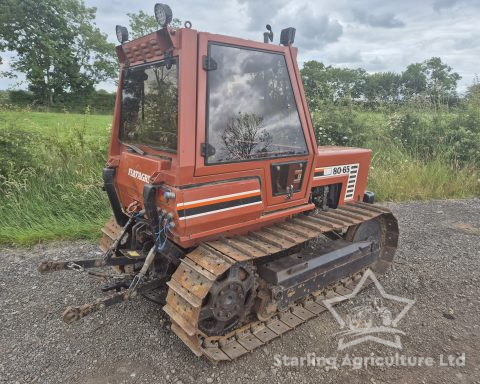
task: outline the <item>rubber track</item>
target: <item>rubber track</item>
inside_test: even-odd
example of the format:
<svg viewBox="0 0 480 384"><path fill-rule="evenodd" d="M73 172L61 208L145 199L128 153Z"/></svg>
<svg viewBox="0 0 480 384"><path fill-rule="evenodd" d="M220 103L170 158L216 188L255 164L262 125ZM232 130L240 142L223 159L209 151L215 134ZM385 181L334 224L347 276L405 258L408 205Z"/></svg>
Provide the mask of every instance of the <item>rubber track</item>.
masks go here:
<svg viewBox="0 0 480 384"><path fill-rule="evenodd" d="M268 321L250 323L224 336L208 337L199 330L197 325L203 301L216 279L237 262L250 262L304 243L330 231L338 231L374 218L381 217L384 224L384 242L380 258L371 267L382 274L392 262L398 241L398 222L387 208L363 203L351 203L326 212L312 213L307 215L301 214L285 221L242 236L237 236L204 243L186 255L168 283L168 293L164 310L171 318L173 332L198 356L205 356L214 362L233 360L263 345L325 311L322 301L328 298L351 293L362 276L363 271L345 279L330 287L297 303L284 312L280 312Z"/></svg>

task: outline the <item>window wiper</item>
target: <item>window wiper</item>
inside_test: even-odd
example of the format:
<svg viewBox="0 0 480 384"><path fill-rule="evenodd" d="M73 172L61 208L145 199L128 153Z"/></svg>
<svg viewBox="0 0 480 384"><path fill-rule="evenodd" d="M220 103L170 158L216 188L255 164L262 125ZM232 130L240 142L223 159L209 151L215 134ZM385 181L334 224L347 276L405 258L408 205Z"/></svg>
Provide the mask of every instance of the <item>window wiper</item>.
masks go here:
<svg viewBox="0 0 480 384"><path fill-rule="evenodd" d="M123 143L123 144L136 153L141 155L145 155L146 153L146 152L139 148L134 145L126 143Z"/></svg>

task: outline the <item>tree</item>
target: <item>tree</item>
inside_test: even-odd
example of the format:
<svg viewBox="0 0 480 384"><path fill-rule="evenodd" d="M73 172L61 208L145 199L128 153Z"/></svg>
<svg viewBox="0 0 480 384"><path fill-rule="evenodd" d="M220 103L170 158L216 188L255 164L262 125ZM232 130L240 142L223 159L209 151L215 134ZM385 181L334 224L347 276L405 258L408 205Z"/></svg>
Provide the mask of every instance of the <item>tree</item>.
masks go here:
<svg viewBox="0 0 480 384"><path fill-rule="evenodd" d="M234 116L229 119L224 132L222 135L222 139L228 160L244 160L252 158L252 155L268 152L272 142L272 137L265 129L263 123L263 117L253 114L243 113L238 113L238 115Z"/></svg>
<svg viewBox="0 0 480 384"><path fill-rule="evenodd" d="M407 68L402 74L402 78L403 90L404 96L408 99L420 95L426 91L427 84L427 80L421 63L416 63L414 64L410 64Z"/></svg>
<svg viewBox="0 0 480 384"><path fill-rule="evenodd" d="M310 109L314 110L318 108L327 101L332 101L335 91L332 86L328 81L328 76L327 69L323 63L314 60L305 62L304 66L300 71L305 90L306 96Z"/></svg>
<svg viewBox="0 0 480 384"><path fill-rule="evenodd" d="M347 99L352 100L357 100L363 96L367 73L364 69L336 68L327 66L328 80L335 92L334 97L335 100Z"/></svg>
<svg viewBox="0 0 480 384"><path fill-rule="evenodd" d="M52 106L56 97L66 93L88 94L94 91L95 84L114 77L116 72L116 63L114 45L107 42L106 36L95 25L96 8L86 7L82 0L2 0L4 4L0 16L0 49L6 49L17 53L10 66L16 71L25 74L30 90L34 92L36 99Z"/></svg>
<svg viewBox="0 0 480 384"><path fill-rule="evenodd" d="M477 74L474 79L474 81L472 85L468 87L466 95L466 100L472 104L479 106L480 106L480 80Z"/></svg>
<svg viewBox="0 0 480 384"><path fill-rule="evenodd" d="M309 61L304 64L301 74L307 95L307 99L311 108L316 109L321 105L327 103L331 103L346 99L351 99L355 100L361 98L363 94L365 84L366 74L365 70L361 69L337 68L330 66L326 67L323 63L315 61Z"/></svg>
<svg viewBox="0 0 480 384"><path fill-rule="evenodd" d="M402 75L392 72L378 72L367 76L363 94L370 104L398 102L401 97Z"/></svg>
<svg viewBox="0 0 480 384"><path fill-rule="evenodd" d="M301 71L300 70L309 106L313 111L329 104L337 104L351 100L358 102L367 101L371 106L381 103L398 103L412 99L422 98L430 105L438 105L454 101L457 96L456 90L458 81L461 77L439 58L434 57L421 63L411 63L402 74L391 72L381 72L369 74L363 69L340 68L328 66L316 61L307 61Z"/></svg>
<svg viewBox="0 0 480 384"><path fill-rule="evenodd" d="M129 23L130 27L129 30L130 38L135 39L156 31L159 29L159 25L154 16L148 14L141 10L137 13L129 13L126 15L130 18ZM174 18L170 25L174 28L181 28L181 22L178 18Z"/></svg>
<svg viewBox="0 0 480 384"><path fill-rule="evenodd" d="M424 62L422 68L427 80L427 92L431 100L436 106L447 102L451 99L457 96L456 90L457 88L457 84L461 77L458 73L454 72L452 68L446 64L443 63L439 57L432 57L432 58Z"/></svg>
<svg viewBox="0 0 480 384"><path fill-rule="evenodd" d="M402 75L402 79L404 94L407 99L424 94L428 96L432 104L437 106L450 100L456 97L457 82L462 78L458 73L454 72L452 68L442 62L440 58L436 57L432 58L421 63L410 64Z"/></svg>

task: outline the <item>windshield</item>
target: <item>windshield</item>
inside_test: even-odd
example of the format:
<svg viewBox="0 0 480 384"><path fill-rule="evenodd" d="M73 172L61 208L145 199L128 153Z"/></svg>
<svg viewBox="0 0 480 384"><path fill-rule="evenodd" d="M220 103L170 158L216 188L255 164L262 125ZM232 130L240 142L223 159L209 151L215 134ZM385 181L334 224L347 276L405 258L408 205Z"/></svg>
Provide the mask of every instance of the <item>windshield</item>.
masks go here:
<svg viewBox="0 0 480 384"><path fill-rule="evenodd" d="M157 149L176 151L178 131L177 125L178 115L178 102L177 97L178 91L177 58L171 58L154 64L127 69L124 74L122 86L122 101L120 135L121 140L130 144L142 144Z"/></svg>
<svg viewBox="0 0 480 384"><path fill-rule="evenodd" d="M251 160L261 158L284 157L307 153L307 148L294 97L284 55L276 53L260 51L216 44L209 44L209 55L212 67L208 74L208 98L207 139L209 146L207 163L215 163Z"/></svg>

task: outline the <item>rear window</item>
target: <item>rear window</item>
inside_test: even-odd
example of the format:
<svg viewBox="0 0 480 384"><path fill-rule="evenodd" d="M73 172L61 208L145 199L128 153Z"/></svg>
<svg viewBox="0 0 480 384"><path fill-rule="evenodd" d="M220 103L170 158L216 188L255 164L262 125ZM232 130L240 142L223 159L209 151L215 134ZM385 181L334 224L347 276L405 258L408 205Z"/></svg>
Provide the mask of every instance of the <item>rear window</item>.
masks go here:
<svg viewBox="0 0 480 384"><path fill-rule="evenodd" d="M207 135L208 148L206 160L207 164L293 156L307 153L307 147L296 104L284 54L242 48L211 43L209 47L209 56L212 66L208 72L208 102Z"/></svg>
<svg viewBox="0 0 480 384"><path fill-rule="evenodd" d="M126 69L123 77L120 137L123 142L134 144L140 144L157 149L171 151L177 151L178 125L178 80L177 59L173 58L167 61L163 61L148 65Z"/></svg>

